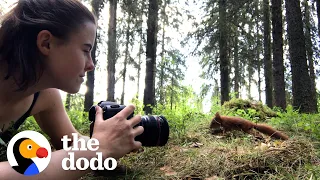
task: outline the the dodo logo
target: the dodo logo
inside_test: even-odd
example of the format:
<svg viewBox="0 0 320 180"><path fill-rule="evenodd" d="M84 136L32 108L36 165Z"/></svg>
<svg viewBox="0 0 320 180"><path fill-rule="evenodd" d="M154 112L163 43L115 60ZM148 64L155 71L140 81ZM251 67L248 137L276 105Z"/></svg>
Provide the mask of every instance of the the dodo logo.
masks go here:
<svg viewBox="0 0 320 180"><path fill-rule="evenodd" d="M41 134L37 132L33 131L22 131L14 136L10 141L8 145L7 151L7 155L8 161L12 168L18 172L26 176L30 176L38 174L44 170L48 165L50 161L51 157L51 148L49 143L45 137Z"/></svg>

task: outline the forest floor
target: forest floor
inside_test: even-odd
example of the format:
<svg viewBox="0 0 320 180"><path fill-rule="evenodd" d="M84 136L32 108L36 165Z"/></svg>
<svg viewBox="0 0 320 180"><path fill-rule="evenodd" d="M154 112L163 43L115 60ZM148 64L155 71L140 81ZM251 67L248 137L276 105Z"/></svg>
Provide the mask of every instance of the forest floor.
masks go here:
<svg viewBox="0 0 320 180"><path fill-rule="evenodd" d="M169 179L198 180L237 179L301 179L306 179L311 180L316 179L320 179L320 145L319 141L309 138L307 133L293 132L284 132L289 135L290 139L286 141L272 140L267 137L263 140L258 140L250 135L235 131L225 134L225 136L216 135L212 135L209 130L210 120L203 119L202 121L198 121L196 125L191 125L182 136L176 135L170 138L166 146L162 147L144 147L142 152L136 153L132 153L119 160L117 169L113 171L94 172L82 177L81 180L88 179L149 179Z"/></svg>
<svg viewBox="0 0 320 180"><path fill-rule="evenodd" d="M98 180L102 179L111 180L135 179L140 180L176 180L203 180L234 179L289 180L313 180L320 179L320 114L300 114L289 107L285 112L274 112L258 104L240 100L227 102L224 109L217 106L212 112L220 111L222 115L238 115L244 118L254 120L259 118L259 121L270 125L276 129L285 133L289 136L289 140L283 141L271 139L267 137L263 139L257 139L251 135L238 131L229 132L223 135L219 134L214 135L210 132L209 127L212 115L207 115L197 112L187 111L168 111L165 115L170 122L170 134L168 142L165 146L159 147L144 147L138 152L129 154L122 158L118 162L118 167L112 171L96 171L88 174L80 178L80 180ZM87 118L83 117L82 111L68 112L71 119L76 128L83 134L88 134L89 125ZM41 132L34 119L27 120L20 130L35 130ZM6 151L0 147L0 162L2 161L1 157L5 157Z"/></svg>

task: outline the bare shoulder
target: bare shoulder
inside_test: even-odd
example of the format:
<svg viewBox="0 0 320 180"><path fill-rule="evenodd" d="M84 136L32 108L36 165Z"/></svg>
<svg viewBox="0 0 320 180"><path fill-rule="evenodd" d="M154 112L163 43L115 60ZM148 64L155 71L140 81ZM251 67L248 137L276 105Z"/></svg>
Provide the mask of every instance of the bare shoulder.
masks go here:
<svg viewBox="0 0 320 180"><path fill-rule="evenodd" d="M65 135L71 136L73 133L77 133L76 129L73 126L64 107L64 105L61 98L60 91L56 89L46 89L48 90L41 91L39 97L39 102L35 105L37 106L35 114L32 114L40 127L50 138L52 143L56 149L62 149L61 138Z"/></svg>
<svg viewBox="0 0 320 180"><path fill-rule="evenodd" d="M41 112L49 111L52 109L61 107L63 105L60 92L59 90L54 88L50 88L42 91L40 91L40 93L36 103L31 113L33 115L35 115Z"/></svg>
<svg viewBox="0 0 320 180"><path fill-rule="evenodd" d="M61 102L61 95L59 90L54 88L49 88L51 89L47 89L40 92L42 97L43 102L46 102L51 104L52 105L57 102Z"/></svg>

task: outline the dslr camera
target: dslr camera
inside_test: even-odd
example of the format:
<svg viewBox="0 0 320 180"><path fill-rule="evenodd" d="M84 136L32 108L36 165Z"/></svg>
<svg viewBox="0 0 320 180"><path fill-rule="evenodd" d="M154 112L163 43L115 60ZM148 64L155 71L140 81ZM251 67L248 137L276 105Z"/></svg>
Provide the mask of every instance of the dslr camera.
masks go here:
<svg viewBox="0 0 320 180"><path fill-rule="evenodd" d="M169 135L169 126L167 120L164 116L160 115L161 116L155 115L144 115L146 116L141 116L141 122L135 126L143 126L144 130L142 134L135 137L135 140L141 142L143 146L147 146L151 147L156 146L163 146L167 143ZM115 115L126 107L125 105L121 105L114 102L108 101L100 101L97 105L101 107L103 111L103 120L107 120ZM90 137L92 137L92 135L94 127L95 117L96 111L95 106L92 106L89 111L89 120L91 121L90 126ZM134 111L132 114L127 117L128 120L134 116Z"/></svg>

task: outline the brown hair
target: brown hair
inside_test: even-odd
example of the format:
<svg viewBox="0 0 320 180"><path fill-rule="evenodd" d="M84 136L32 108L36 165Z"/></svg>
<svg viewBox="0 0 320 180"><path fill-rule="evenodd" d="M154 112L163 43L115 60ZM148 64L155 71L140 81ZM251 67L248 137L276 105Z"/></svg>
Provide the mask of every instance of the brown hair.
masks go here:
<svg viewBox="0 0 320 180"><path fill-rule="evenodd" d="M48 30L56 37L64 41L68 41L69 34L73 31L78 30L81 24L85 22L90 21L96 24L96 18L79 0L19 0L13 9L3 16L1 21L0 28L0 66L8 68L4 78L6 80L12 77L20 88L17 90L24 90L33 85L38 81L43 71L43 66L42 59L36 44L37 35L42 30Z"/></svg>

